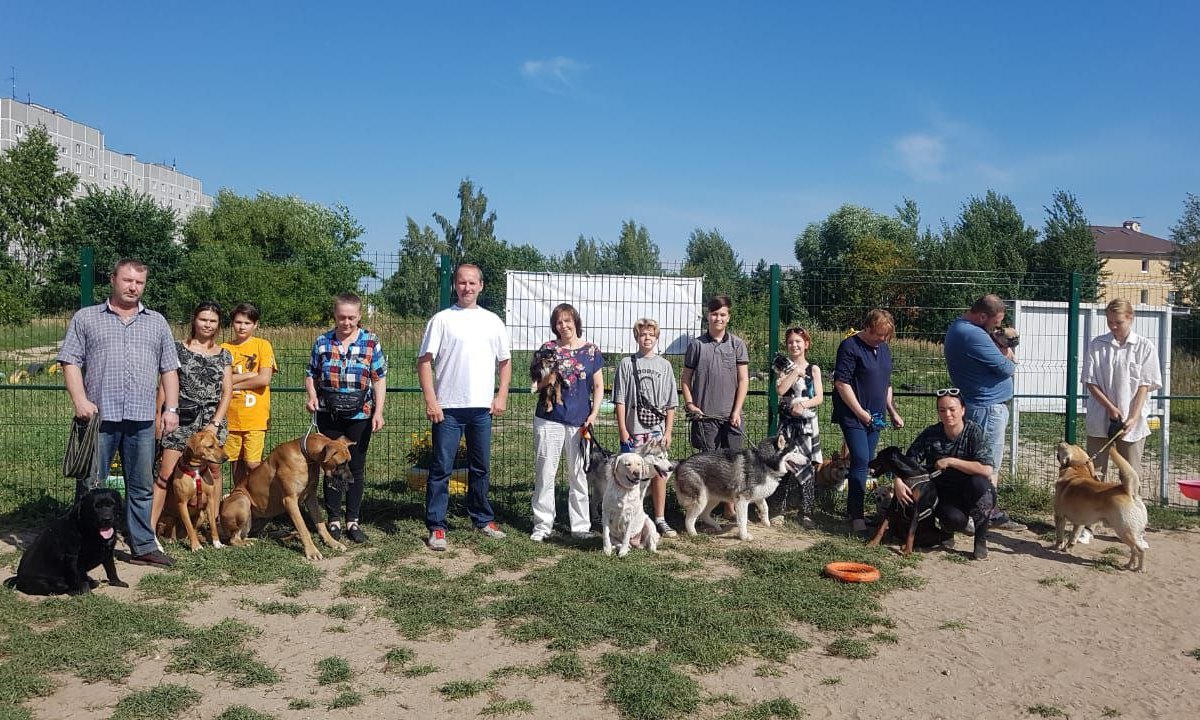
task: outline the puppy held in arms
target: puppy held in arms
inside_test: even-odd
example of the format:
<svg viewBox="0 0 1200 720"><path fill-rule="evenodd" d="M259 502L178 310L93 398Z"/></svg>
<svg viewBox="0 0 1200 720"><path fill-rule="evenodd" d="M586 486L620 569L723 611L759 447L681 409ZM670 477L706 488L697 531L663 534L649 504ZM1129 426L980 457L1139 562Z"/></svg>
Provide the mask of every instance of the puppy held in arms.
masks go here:
<svg viewBox="0 0 1200 720"><path fill-rule="evenodd" d="M550 412L555 404L562 404L562 381L558 369L557 351L553 348L541 348L535 352L530 368L531 392L539 393L539 403L545 411Z"/></svg>
<svg viewBox="0 0 1200 720"><path fill-rule="evenodd" d="M991 331L991 336L996 345L1002 349L1007 348L1014 349L1019 345L1020 337L1016 327L997 327Z"/></svg>
<svg viewBox="0 0 1200 720"><path fill-rule="evenodd" d="M636 453L623 453L614 460L612 478L605 488L602 508L603 530L603 552L611 556L615 543L619 557L626 556L632 547L644 547L654 553L660 538L654 524L644 511L643 503L644 491L649 481L659 475L665 476L670 473L670 463Z"/></svg>

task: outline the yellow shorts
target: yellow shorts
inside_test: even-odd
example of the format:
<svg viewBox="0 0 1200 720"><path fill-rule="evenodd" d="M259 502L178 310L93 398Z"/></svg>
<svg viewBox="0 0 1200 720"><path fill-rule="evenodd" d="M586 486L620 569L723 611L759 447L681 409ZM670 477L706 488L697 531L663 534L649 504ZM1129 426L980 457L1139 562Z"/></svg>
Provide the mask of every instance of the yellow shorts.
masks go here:
<svg viewBox="0 0 1200 720"><path fill-rule="evenodd" d="M255 431L229 431L224 448L230 461L243 460L250 462L262 462L265 445L265 430Z"/></svg>

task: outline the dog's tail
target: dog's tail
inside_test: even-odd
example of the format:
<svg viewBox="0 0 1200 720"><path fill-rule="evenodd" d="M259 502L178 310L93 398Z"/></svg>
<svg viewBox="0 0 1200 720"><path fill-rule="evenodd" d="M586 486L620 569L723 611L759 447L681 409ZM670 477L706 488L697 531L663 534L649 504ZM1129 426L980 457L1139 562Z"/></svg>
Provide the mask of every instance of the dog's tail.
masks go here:
<svg viewBox="0 0 1200 720"><path fill-rule="evenodd" d="M17 576L12 576L5 580L4 583L5 587L12 589L16 586L18 580Z"/></svg>
<svg viewBox="0 0 1200 720"><path fill-rule="evenodd" d="M1139 492L1140 478L1138 474L1132 467L1125 458L1116 452L1110 452L1110 458L1116 465L1119 471L1120 480L1123 488L1126 494L1133 498L1139 498Z"/></svg>

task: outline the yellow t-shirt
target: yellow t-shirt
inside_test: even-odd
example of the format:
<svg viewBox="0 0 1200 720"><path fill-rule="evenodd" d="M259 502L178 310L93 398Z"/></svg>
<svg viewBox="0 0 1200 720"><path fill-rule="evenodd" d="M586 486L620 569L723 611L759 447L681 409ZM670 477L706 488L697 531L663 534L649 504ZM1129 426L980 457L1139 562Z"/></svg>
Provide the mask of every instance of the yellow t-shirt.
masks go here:
<svg viewBox="0 0 1200 720"><path fill-rule="evenodd" d="M234 390L228 413L228 427L230 431L268 430L270 414L270 387L248 390ZM277 372L278 368L272 347L269 341L258 337L252 337L240 344L225 342L221 346L231 352L233 358L232 369L235 379L238 373L256 372L261 368L268 367Z"/></svg>

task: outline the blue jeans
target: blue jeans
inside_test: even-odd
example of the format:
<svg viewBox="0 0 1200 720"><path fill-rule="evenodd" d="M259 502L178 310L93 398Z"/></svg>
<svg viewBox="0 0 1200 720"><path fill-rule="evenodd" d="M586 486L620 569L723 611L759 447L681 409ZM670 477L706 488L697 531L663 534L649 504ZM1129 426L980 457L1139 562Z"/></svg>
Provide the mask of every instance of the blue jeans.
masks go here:
<svg viewBox="0 0 1200 720"><path fill-rule="evenodd" d="M156 536L151 524L153 485L153 464L155 453L154 421L102 421L98 433L91 475L86 481L77 480L76 495L77 499L89 490L103 485L114 456L119 450L124 474L126 509L126 540L134 556L142 555L157 549Z"/></svg>
<svg viewBox="0 0 1200 720"><path fill-rule="evenodd" d="M1009 411L1006 404L1001 403L990 405L965 404L965 418L979 425L982 429L992 457L993 478L997 478L1001 468L1004 450L1006 428L1008 423Z"/></svg>
<svg viewBox="0 0 1200 720"><path fill-rule="evenodd" d="M495 516L488 498L490 482L490 450L492 423L490 408L444 408L444 422L432 424L433 455L426 488L426 525L429 530L446 529L446 517L449 501L449 481L460 440L465 434L468 464L468 490L466 498L467 513L475 527L482 527L493 521Z"/></svg>
<svg viewBox="0 0 1200 720"><path fill-rule="evenodd" d="M849 427L841 425L842 432L850 454L850 466L848 472L848 488L847 511L850 521L864 519L864 510L865 487L867 478L868 463L874 456L880 433L876 430L869 431L861 427Z"/></svg>

